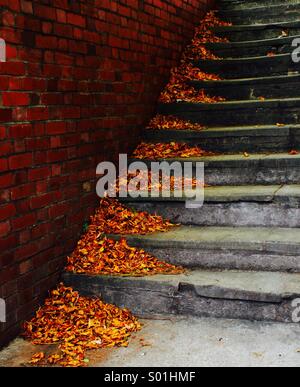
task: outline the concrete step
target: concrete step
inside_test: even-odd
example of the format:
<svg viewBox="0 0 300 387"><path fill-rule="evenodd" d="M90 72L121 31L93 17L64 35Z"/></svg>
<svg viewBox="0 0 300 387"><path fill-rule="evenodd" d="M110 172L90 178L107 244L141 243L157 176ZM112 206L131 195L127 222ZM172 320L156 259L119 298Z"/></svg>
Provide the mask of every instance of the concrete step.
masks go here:
<svg viewBox="0 0 300 387"><path fill-rule="evenodd" d="M107 302L115 304L121 307L128 307L135 315L148 317L161 314L188 315L206 317L219 317L265 321L283 322L287 323L292 322L293 300L300 297L300 275L269 272L223 271L217 272L196 270L185 274L174 276L165 276L161 275L141 278L121 278L117 277L78 275L66 273L62 276L65 284L73 287L83 295L94 296L101 296Z"/></svg>
<svg viewBox="0 0 300 387"><path fill-rule="evenodd" d="M277 5L281 5L281 6L289 4L300 4L300 0L246 0L248 1L240 0L231 1L229 0L219 0L218 3L220 10L241 10L255 8L262 6L268 6L266 7Z"/></svg>
<svg viewBox="0 0 300 387"><path fill-rule="evenodd" d="M204 103L190 103L182 102L178 103L162 104L158 105L158 113L165 115L174 115L182 119L200 123L206 126L241 126L247 123L247 125L265 125L288 124L296 124L300 123L300 98L291 98L289 99L274 99L254 101L253 100L237 101L230 101L219 103L214 103L210 104Z"/></svg>
<svg viewBox="0 0 300 387"><path fill-rule="evenodd" d="M257 40L239 42L219 43L206 43L205 46L217 56L221 58L242 58L264 56L272 52L272 53L277 54L292 53L295 49L292 44L295 38L300 40L300 35L291 35L291 36L271 39Z"/></svg>
<svg viewBox="0 0 300 387"><path fill-rule="evenodd" d="M299 17L300 11L300 3L290 4L285 4L273 5L266 5L254 7L235 10L224 10L220 9L220 10L217 14L222 20L229 21L235 24L263 24L267 23L295 21Z"/></svg>
<svg viewBox="0 0 300 387"><path fill-rule="evenodd" d="M182 226L167 233L159 233L143 236L125 236L131 246L141 248L168 262L189 268L237 270L263 271L300 272L300 229L261 227L214 227ZM119 235L109 236L114 239L119 239Z"/></svg>
<svg viewBox="0 0 300 387"><path fill-rule="evenodd" d="M191 81L190 84L198 90L204 89L209 95L213 95L225 97L228 100L256 100L262 97L269 99L274 99L299 97L300 81L300 75L287 75L264 77L223 80L219 81Z"/></svg>
<svg viewBox="0 0 300 387"><path fill-rule="evenodd" d="M175 223L186 225L217 227L217 226L228 227L270 227L293 228L300 228L300 185L272 185L268 186L260 185L248 185L244 186L220 186L210 187L205 189L205 202L201 208L190 210L185 207L186 196L180 198L172 196L171 198L156 197L147 197L135 199L130 198L122 199L129 206L139 211L146 211L153 214L158 214Z"/></svg>
<svg viewBox="0 0 300 387"><path fill-rule="evenodd" d="M236 25L224 27L215 27L214 30L215 34L221 37L226 37L232 42L238 42L259 40L274 39L281 37L283 37L287 34L289 36L296 36L300 34L300 16L295 21L291 22L284 22L264 24L256 25L252 24L244 25Z"/></svg>
<svg viewBox="0 0 300 387"><path fill-rule="evenodd" d="M272 57L266 56L239 58L232 58L216 60L202 60L195 62L195 66L197 66L203 71L220 75L224 79L237 79L244 78L267 77L281 75L298 74L300 67L299 63L294 63L290 54L280 54Z"/></svg>
<svg viewBox="0 0 300 387"><path fill-rule="evenodd" d="M290 155L287 153L278 153L273 154L251 154L248 158L242 154L222 155L196 158L182 159L179 158L175 159L160 160L172 164L175 160L181 163L190 162L195 166L200 162L204 163L205 169L205 182L210 185L214 186L227 185L246 185L250 184L259 185L296 184L300 184L300 155ZM143 160L151 169L151 160Z"/></svg>
<svg viewBox="0 0 300 387"><path fill-rule="evenodd" d="M144 142L154 143L159 142L170 142L170 141L187 143L193 146L197 145L208 151L227 153L238 152L278 152L289 151L293 149L300 149L300 125L288 125L284 126L268 125L263 125L259 126L222 127L202 129L202 131L184 130L152 130L146 129L143 133Z"/></svg>

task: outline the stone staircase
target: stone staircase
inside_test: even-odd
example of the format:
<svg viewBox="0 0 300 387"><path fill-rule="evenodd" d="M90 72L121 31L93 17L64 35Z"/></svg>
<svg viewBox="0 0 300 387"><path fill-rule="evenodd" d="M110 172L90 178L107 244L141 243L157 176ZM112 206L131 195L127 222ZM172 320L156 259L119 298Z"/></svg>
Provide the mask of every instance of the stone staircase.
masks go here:
<svg viewBox="0 0 300 387"><path fill-rule="evenodd" d="M220 0L220 18L235 23L232 27L216 27L216 35L228 37L230 43L207 43L208 48L224 59L216 61L207 60L197 64L205 71L221 75L225 80L220 81L192 82L193 86L200 89L205 88L208 94L226 97L227 102L211 104L195 104L189 103L165 104L158 107L159 113L170 114L207 125L208 129L199 132L187 131L154 131L146 130L144 136L146 141L157 142L181 141L199 145L205 149L222 153L222 155L187 160L205 162L206 182L211 185L206 191L204 207L196 210L185 209L184 199L150 199L128 200L128 204L134 208L160 214L172 221L182 223L181 227L170 232L143 236L127 236L131 245L141 247L161 258L188 268L188 274L173 276L157 276L141 278L126 278L64 274L64 281L84 294L102 296L106 301L130 308L135 313L142 316L165 314L177 314L287 322L292 322L292 300L300 297L300 155L289 155L290 149L300 149L300 64L293 63L291 56L293 37L300 37L300 0ZM250 153L248 158L243 152Z"/></svg>

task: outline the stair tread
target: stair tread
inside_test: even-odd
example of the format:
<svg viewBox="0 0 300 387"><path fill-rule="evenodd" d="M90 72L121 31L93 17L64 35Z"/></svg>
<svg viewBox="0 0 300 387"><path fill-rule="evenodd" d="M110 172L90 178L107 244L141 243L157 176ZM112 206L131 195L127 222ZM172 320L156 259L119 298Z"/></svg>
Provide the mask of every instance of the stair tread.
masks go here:
<svg viewBox="0 0 300 387"><path fill-rule="evenodd" d="M300 229L296 228L258 227L219 227L181 226L165 233L155 233L147 235L126 235L126 238L130 244L146 247L148 246L163 247L182 247L190 249L198 249L204 246L214 249L242 249L252 251L273 251L277 246L290 247L294 249L296 246L299 250L300 244ZM110 237L118 238L121 236L109 235Z"/></svg>
<svg viewBox="0 0 300 387"><path fill-rule="evenodd" d="M268 29L273 27L278 28L296 28L300 27L300 20L294 20L296 21L271 22L263 24L250 24L240 25L236 24L231 26L222 26L214 27L213 30L217 32L241 31L258 30Z"/></svg>
<svg viewBox="0 0 300 387"><path fill-rule="evenodd" d="M245 16L247 16L250 12L250 14L255 13L260 13L264 11L268 13L273 11L277 11L277 14L280 15L283 13L283 8L285 12L291 10L296 10L300 7L300 3L287 3L285 2L281 4L272 4L266 5L266 4L254 6L252 7L247 7L239 9L231 9L219 10L218 13L221 17L223 17L227 15L232 15L240 17Z"/></svg>
<svg viewBox="0 0 300 387"><path fill-rule="evenodd" d="M215 298L233 299L272 302L278 302L296 295L300 295L300 274L289 273L267 272L229 271L216 271L194 270L185 274L173 275L157 275L145 277L131 277L97 276L93 276L93 281L100 281L117 288L124 286L140 289L148 289L155 292L165 292L169 294L171 288L178 290L184 285L191 285L199 296ZM77 275L73 274L67 273L64 276L69 278Z"/></svg>
<svg viewBox="0 0 300 387"><path fill-rule="evenodd" d="M151 134L151 138L160 137L165 136L171 138L175 133L178 138L182 134L182 138L183 137L199 138L214 137L222 135L230 137L234 135L249 135L258 136L265 135L264 132L271 132L273 136L279 136L286 135L291 130L300 130L300 124L287 124L283 126L271 125L258 125L246 126L214 127L208 127L201 130L202 131L176 129L164 131L163 130L145 129L143 134Z"/></svg>
<svg viewBox="0 0 300 387"><path fill-rule="evenodd" d="M249 157L247 157L243 154L225 154L209 156L197 157L182 158L176 157L178 158L159 159L161 160L165 160L171 163L175 161L183 161L181 162L187 161L196 163L197 162L203 162L207 163L214 162L219 162L223 163L230 162L242 162L240 161L247 162L255 161L274 160L276 161L281 160L292 160L297 161L297 165L300 161L300 154L292 155L286 152L280 153L273 153L269 154L263 153L257 153L249 154Z"/></svg>
<svg viewBox="0 0 300 387"><path fill-rule="evenodd" d="M217 48L242 48L255 46L255 47L259 45L264 46L275 45L290 44L292 40L296 38L300 38L300 35L291 35L287 37L280 37L268 39L263 39L246 41L230 42L212 42L204 43L206 47Z"/></svg>
<svg viewBox="0 0 300 387"><path fill-rule="evenodd" d="M249 78L250 77L242 78L227 79L215 80L192 80L189 82L193 84L214 85L222 85L226 86L231 85L255 84L272 83L283 83L287 81L299 80L300 78L300 74L292 74L288 75L280 75L268 76Z"/></svg>
<svg viewBox="0 0 300 387"><path fill-rule="evenodd" d="M235 108L246 108L257 107L255 108L264 107L289 107L300 104L300 97L291 97L289 98L271 98L263 100L259 99L255 100L232 100L221 102L210 103L206 103L198 102L200 103L188 102L183 101L172 103L160 103L159 106L163 108L164 107L170 107L175 106L177 107L201 110L207 110Z"/></svg>
<svg viewBox="0 0 300 387"><path fill-rule="evenodd" d="M214 186L205 188L205 202L221 203L238 202L260 202L264 203L276 201L277 202L288 200L292 198L296 199L300 199L300 185L281 185L268 185L270 186L261 185L225 186ZM161 197L146 197L132 198L128 197L119 199L122 201L134 203L135 202L168 202L172 201L181 202L185 202L188 195L180 197L174 197L177 195L173 195L169 198Z"/></svg>
<svg viewBox="0 0 300 387"><path fill-rule="evenodd" d="M291 54L289 53L285 53L281 54L275 54L275 55L271 57L266 55L260 56L240 57L234 58L230 58L210 59L202 59L198 62L201 64L201 62L208 63L218 64L227 63L235 63L233 64L242 63L252 62L263 61L267 61L272 62L276 59L282 59L287 58L291 59Z"/></svg>

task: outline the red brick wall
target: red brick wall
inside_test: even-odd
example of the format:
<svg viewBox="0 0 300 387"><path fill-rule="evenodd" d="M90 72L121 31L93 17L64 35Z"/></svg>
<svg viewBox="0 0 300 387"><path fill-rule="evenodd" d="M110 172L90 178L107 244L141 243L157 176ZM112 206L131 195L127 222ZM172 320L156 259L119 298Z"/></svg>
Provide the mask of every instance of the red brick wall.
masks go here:
<svg viewBox="0 0 300 387"><path fill-rule="evenodd" d="M138 141L140 128L145 124L153 112L158 94L168 77L170 67L177 63L183 47L192 37L194 28L213 0L41 0L37 1L13 0L0 0L0 37L7 41L7 63L0 63L0 274L0 296L7 300L8 322L0 325L0 345L5 343L18 332L21 321L29 317L50 288L57 282L65 256L72 250L85 222L96 205L95 184L95 170L97 163L103 160L115 160L118 152L129 152Z"/></svg>

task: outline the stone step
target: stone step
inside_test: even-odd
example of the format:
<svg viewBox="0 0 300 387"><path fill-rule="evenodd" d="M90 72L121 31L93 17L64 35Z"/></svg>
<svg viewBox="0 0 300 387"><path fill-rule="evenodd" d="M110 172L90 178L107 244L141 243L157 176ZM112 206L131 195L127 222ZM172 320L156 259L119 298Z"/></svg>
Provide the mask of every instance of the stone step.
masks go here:
<svg viewBox="0 0 300 387"><path fill-rule="evenodd" d="M294 63L290 54L280 54L272 57L266 56L243 58L232 58L216 60L202 60L195 62L195 66L197 66L203 71L220 75L223 79L237 79L244 78L265 77L279 75L299 74L300 67L300 63Z"/></svg>
<svg viewBox="0 0 300 387"><path fill-rule="evenodd" d="M300 35L290 35L292 36L270 39L258 40L238 42L222 43L206 43L205 46L212 52L217 56L221 58L245 58L250 57L267 56L270 52L277 55L279 54L292 53L296 48L292 45L294 40L298 39L300 43Z"/></svg>
<svg viewBox="0 0 300 387"><path fill-rule="evenodd" d="M240 126L246 123L249 125L266 125L289 124L296 124L300 123L300 98L291 98L289 99L278 99L260 100L230 101L219 103L214 103L210 104L204 103L190 103L182 102L178 103L162 104L158 105L158 113L166 115L171 114L183 119L200 123L207 126Z"/></svg>
<svg viewBox="0 0 300 387"><path fill-rule="evenodd" d="M152 143L161 142L170 142L170 141L187 143L193 146L197 145L205 150L210 151L226 153L239 152L274 152L289 151L293 149L300 149L300 125L287 125L283 126L269 125L262 125L260 126L221 127L203 129L202 131L184 130L152 130L146 129L143 133L143 137L144 141Z"/></svg>
<svg viewBox="0 0 300 387"><path fill-rule="evenodd" d="M300 81L300 75L287 75L264 77L235 79L216 81L191 81L190 84L198 90L204 89L209 95L226 97L226 100L256 100L262 97L269 99L273 99L299 97Z"/></svg>
<svg viewBox="0 0 300 387"><path fill-rule="evenodd" d="M215 270L236 270L263 271L300 272L300 229L261 227L214 227L182 226L167 233L159 233L143 236L125 236L130 246L141 248L170 263L190 268L197 268ZM119 236L113 235L112 239L119 239Z"/></svg>
<svg viewBox="0 0 300 387"><path fill-rule="evenodd" d="M143 317L165 314L242 319L265 321L284 322L291 323L294 309L292 301L300 297L300 274L292 274L268 272L224 271L217 272L196 270L185 274L173 276L160 275L140 278L126 278L103 276L78 275L67 273L63 274L63 279L67 286L72 286L83 295L92 296L100 296L107 302L128 308L137 315Z"/></svg>
<svg viewBox="0 0 300 387"><path fill-rule="evenodd" d="M270 227L293 228L300 228L300 185L247 185L245 186L221 186L209 187L205 189L205 202L201 208L191 210L186 208L185 201L189 199L185 197L173 197L169 198L159 197L141 197L137 199L128 198L119 200L124 201L127 205L139 211L146 211L153 214L158 214L170 220L174 223L179 223L185 225L223 227Z"/></svg>
<svg viewBox="0 0 300 387"><path fill-rule="evenodd" d="M291 22L283 22L266 24L256 25L252 24L246 25L235 25L227 27L218 27L214 28L215 34L221 37L227 37L230 41L235 42L239 42L270 39L275 39L281 37L286 34L290 36L295 36L300 35L300 16L295 21Z"/></svg>
<svg viewBox="0 0 300 387"><path fill-rule="evenodd" d="M215 186L226 185L244 185L253 184L257 185L296 184L300 184L300 155L290 155L287 153L277 153L275 154L252 154L248 157L242 154L234 154L184 159L180 158L163 160L171 164L175 161L182 163L189 162L193 163L194 167L200 162L204 163L205 169L205 182L209 185ZM151 169L151 160L143 160Z"/></svg>
<svg viewBox="0 0 300 387"><path fill-rule="evenodd" d="M246 8L235 10L221 10L216 14L223 20L228 21L234 24L260 24L289 21L294 21L299 18L300 10L300 3L292 4L285 4L263 6L259 6L254 8Z"/></svg>
<svg viewBox="0 0 300 387"><path fill-rule="evenodd" d="M300 4L300 0L249 0L245 1L241 0L240 1L236 0L237 1L223 0L219 0L218 3L219 9L224 10L241 10L255 8L262 6L268 6L279 5L296 4Z"/></svg>

